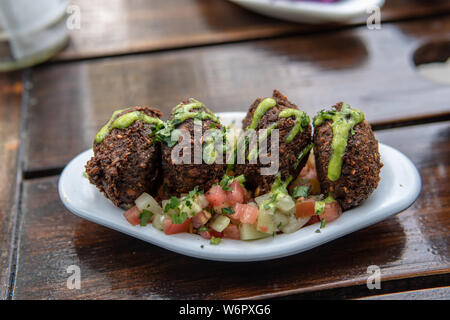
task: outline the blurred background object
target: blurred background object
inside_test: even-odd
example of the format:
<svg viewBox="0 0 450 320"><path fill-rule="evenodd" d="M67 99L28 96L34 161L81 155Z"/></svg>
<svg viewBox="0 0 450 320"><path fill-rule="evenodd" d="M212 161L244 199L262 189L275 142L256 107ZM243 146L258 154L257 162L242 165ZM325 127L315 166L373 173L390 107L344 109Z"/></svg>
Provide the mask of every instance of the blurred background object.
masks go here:
<svg viewBox="0 0 450 320"><path fill-rule="evenodd" d="M65 23L66 11L69 1L67 0L41 0L37 1L21 0L2 0L0 3L0 71L9 71L34 65L47 60L64 47L68 40L68 30Z"/></svg>
<svg viewBox="0 0 450 320"><path fill-rule="evenodd" d="M362 15L366 14L375 7L381 8L385 1L383 0L229 0L246 8L264 15L293 22L308 23L345 22Z"/></svg>

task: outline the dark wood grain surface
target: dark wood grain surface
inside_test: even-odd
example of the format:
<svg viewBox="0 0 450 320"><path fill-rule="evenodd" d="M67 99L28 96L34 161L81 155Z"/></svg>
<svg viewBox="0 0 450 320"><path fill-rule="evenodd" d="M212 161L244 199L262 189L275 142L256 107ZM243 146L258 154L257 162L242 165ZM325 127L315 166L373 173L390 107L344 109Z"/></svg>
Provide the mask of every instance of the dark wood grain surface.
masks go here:
<svg viewBox="0 0 450 320"><path fill-rule="evenodd" d="M424 289L418 290L414 290L403 292L382 295L372 296L373 297L362 298L361 300L450 300L450 287L438 287L440 288Z"/></svg>
<svg viewBox="0 0 450 320"><path fill-rule="evenodd" d="M432 82L421 77L416 71L411 58L416 48L438 31L442 40L450 35L450 18L444 17L384 26L381 31L371 31L363 27L337 32L305 37L293 37L240 44L224 45L136 56L39 67L33 70L31 98L34 102L29 109L28 120L29 128L25 141L25 172L56 171L64 166L73 156L91 146L93 136L114 110L125 106L148 105L159 108L167 115L170 109L179 102L189 97L197 97L215 111L245 111L256 97L269 96L274 88L279 89L311 115L344 99L352 105L364 109L367 120L374 124L394 123L435 115L450 115L450 87Z"/></svg>
<svg viewBox="0 0 450 320"><path fill-rule="evenodd" d="M256 263L228 263L204 261L173 253L76 217L63 208L56 191L58 177L50 177L25 181L23 195L23 223L18 253L19 261L14 299L35 298L112 298L127 299L173 298L194 299L269 297L364 284L368 276L367 267L371 265L381 266L382 281L449 273L450 269L449 240L450 217L448 210L450 203L448 180L450 169L450 121L437 124L425 125L379 131L377 136L381 142L391 145L408 155L419 169L423 180L423 190L415 204L405 211L387 220L307 252L278 260ZM67 277L66 268L71 265L78 265L81 269L82 281L80 290L68 290L66 286Z"/></svg>
<svg viewBox="0 0 450 320"><path fill-rule="evenodd" d="M17 176L20 136L21 112L21 95L23 86L20 73L12 73L0 78L0 176L3 180L0 184L0 285L0 299L8 298L11 267L10 257L12 245L12 233L17 212L18 196Z"/></svg>
<svg viewBox="0 0 450 320"><path fill-rule="evenodd" d="M81 28L71 31L71 41L68 47L53 59L59 61L126 54L192 46L264 38L296 33L301 34L334 29L341 26L334 24L325 24L313 25L289 23L274 19L264 17L243 9L226 0L113 0L102 0L98 1L82 0L74 0L73 4L78 5L81 11ZM386 22L395 20L408 19L450 12L450 2L446 1L411 0L388 0L382 11L382 20ZM352 21L353 25L365 23L367 18L363 16Z"/></svg>

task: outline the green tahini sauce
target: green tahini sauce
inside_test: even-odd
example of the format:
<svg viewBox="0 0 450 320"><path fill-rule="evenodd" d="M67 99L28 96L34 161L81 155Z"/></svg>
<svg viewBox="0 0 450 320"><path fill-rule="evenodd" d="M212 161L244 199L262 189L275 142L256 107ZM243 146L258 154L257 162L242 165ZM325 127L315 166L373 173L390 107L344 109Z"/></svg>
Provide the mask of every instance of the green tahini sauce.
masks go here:
<svg viewBox="0 0 450 320"><path fill-rule="evenodd" d="M119 110L114 112L111 118L108 122L97 134L95 140L97 143L101 143L109 134L115 128L119 129L123 129L129 126L135 122L139 120L149 124L159 125L163 125L165 123L161 119L152 117L149 116L140 111L135 111L127 113L119 117L116 116L127 109Z"/></svg>
<svg viewBox="0 0 450 320"><path fill-rule="evenodd" d="M325 204L328 203L336 202L336 201L330 193L328 196L328 197L321 201L315 201L315 206L314 210L316 215L319 215L323 213L325 209Z"/></svg>
<svg viewBox="0 0 450 320"><path fill-rule="evenodd" d="M333 133L332 148L332 152L328 166L328 179L332 181L336 181L340 179L343 159L347 145L349 134L353 127L364 120L364 113L359 110L353 109L347 104L344 104L340 111L326 111L322 110L314 119L314 126L319 126L326 120L332 120L332 129Z"/></svg>
<svg viewBox="0 0 450 320"><path fill-rule="evenodd" d="M295 137L298 133L303 131L303 127L309 125L310 119L307 114L299 110L291 108L280 111L279 118L288 118L293 116L295 117L295 121L294 125L289 134L286 138L286 143L292 142ZM247 130L255 130L257 127L261 119L267 111L273 108L277 105L276 100L272 98L264 98L258 105L253 114L252 120L250 126L248 126ZM278 127L278 121L271 124L263 134L258 138L259 144L270 136L272 131ZM250 161L255 158L258 153L257 152L256 147L249 152L248 159ZM246 145L244 145L243 152L245 154Z"/></svg>
<svg viewBox="0 0 450 320"><path fill-rule="evenodd" d="M182 104L177 105L174 109L174 114L172 122L176 125L184 122L189 119L195 118L201 120L212 120L213 122L220 123L219 120L210 109L209 109L201 102L195 99L190 98L190 103L186 104ZM204 109L199 111L191 111L194 110L198 110L200 109Z"/></svg>

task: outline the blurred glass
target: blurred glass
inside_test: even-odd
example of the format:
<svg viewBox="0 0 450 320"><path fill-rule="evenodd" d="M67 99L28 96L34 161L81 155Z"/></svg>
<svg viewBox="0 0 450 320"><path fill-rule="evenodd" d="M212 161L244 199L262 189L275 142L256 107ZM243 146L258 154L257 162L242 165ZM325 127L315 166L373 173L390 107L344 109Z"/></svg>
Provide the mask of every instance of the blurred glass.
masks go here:
<svg viewBox="0 0 450 320"><path fill-rule="evenodd" d="M46 61L64 47L69 39L68 30L66 26L66 10L69 4L69 0L0 0L0 71L9 71L34 65Z"/></svg>

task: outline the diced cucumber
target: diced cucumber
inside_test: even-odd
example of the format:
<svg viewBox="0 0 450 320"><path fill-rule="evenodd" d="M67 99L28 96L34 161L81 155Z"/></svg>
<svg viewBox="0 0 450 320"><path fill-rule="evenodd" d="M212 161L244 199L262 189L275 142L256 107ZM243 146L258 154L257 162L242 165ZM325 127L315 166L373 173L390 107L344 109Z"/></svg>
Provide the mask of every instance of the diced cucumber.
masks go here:
<svg viewBox="0 0 450 320"><path fill-rule="evenodd" d="M274 211L273 209L265 210L263 206L262 205L259 209L259 210L256 229L259 231L269 234L273 234L274 233L276 228L275 224L274 215Z"/></svg>
<svg viewBox="0 0 450 320"><path fill-rule="evenodd" d="M277 231L288 225L289 221L289 217L283 213L275 212L274 217L274 221L276 228Z"/></svg>
<svg viewBox="0 0 450 320"><path fill-rule="evenodd" d="M153 216L152 225L153 227L159 230L163 230L163 220L167 217L164 215L160 214L156 214Z"/></svg>
<svg viewBox="0 0 450 320"><path fill-rule="evenodd" d="M178 213L178 209L174 209L170 208L170 205L168 210L169 211L165 212L166 205L170 204L170 200L162 200L162 207L165 215L166 214L170 216L171 216Z"/></svg>
<svg viewBox="0 0 450 320"><path fill-rule="evenodd" d="M271 194L269 193L262 195L258 197L257 197L254 199L255 201L258 205L258 206L262 206L261 205L264 201L269 199L271 196Z"/></svg>
<svg viewBox="0 0 450 320"><path fill-rule="evenodd" d="M269 234L263 233L258 231L253 224L249 224L243 223L244 224L240 224L239 228L240 232L240 239L243 240L254 240L264 238L270 236Z"/></svg>
<svg viewBox="0 0 450 320"><path fill-rule="evenodd" d="M190 217L194 216L196 214L201 211L202 211L202 209L199 204L191 199L185 199L181 201L180 210L179 208L180 212L184 212Z"/></svg>
<svg viewBox="0 0 450 320"><path fill-rule="evenodd" d="M281 212L285 213L285 214L290 212L295 206L295 202L294 201L290 195L279 195L276 200L276 206Z"/></svg>
<svg viewBox="0 0 450 320"><path fill-rule="evenodd" d="M228 217L221 215L217 215L209 225L211 228L218 232L222 232L230 223L230 219Z"/></svg>
<svg viewBox="0 0 450 320"><path fill-rule="evenodd" d="M199 194L201 195L198 195L196 200L202 209L206 208L209 204L208 200L207 200L205 195L203 194Z"/></svg>
<svg viewBox="0 0 450 320"><path fill-rule="evenodd" d="M153 213L154 214L163 214L163 211L161 207L158 203L153 197L148 194L144 192L144 193L139 196L135 201L135 203L137 207L140 211L147 210Z"/></svg>
<svg viewBox="0 0 450 320"><path fill-rule="evenodd" d="M281 228L281 231L285 233L292 233L298 230L302 227L308 222L310 218L309 217L303 218L296 218L296 216L294 215L290 215L289 218L288 224Z"/></svg>

